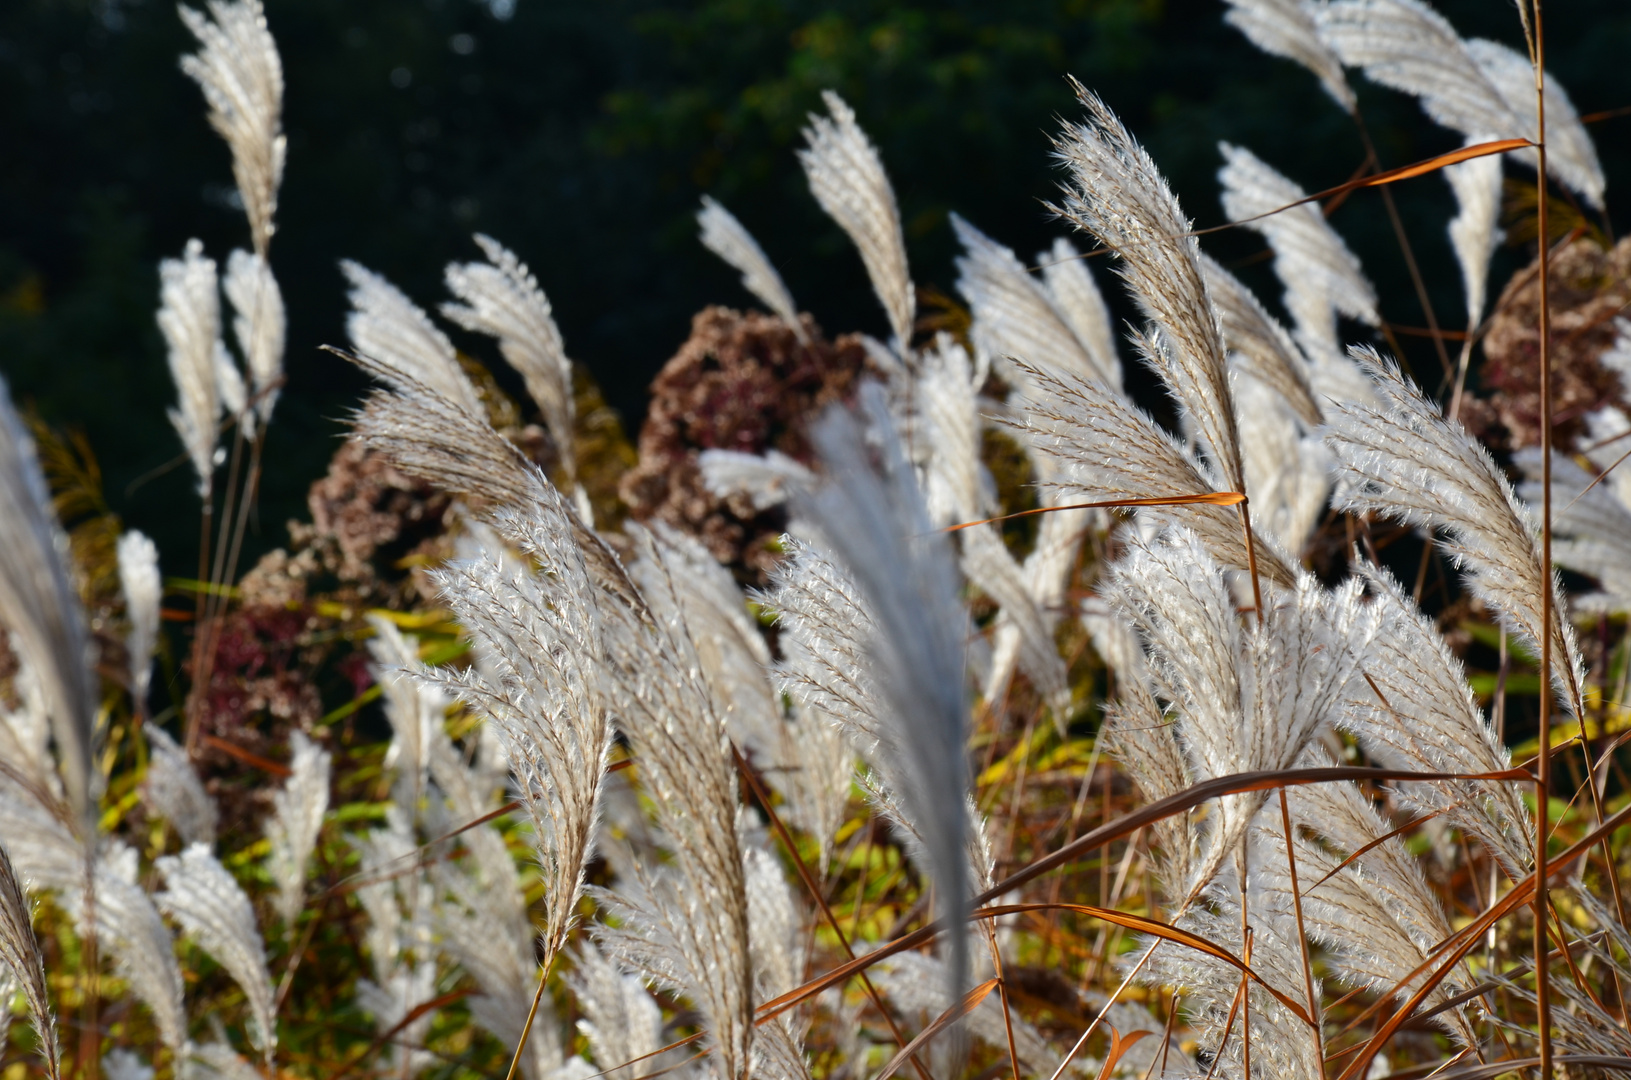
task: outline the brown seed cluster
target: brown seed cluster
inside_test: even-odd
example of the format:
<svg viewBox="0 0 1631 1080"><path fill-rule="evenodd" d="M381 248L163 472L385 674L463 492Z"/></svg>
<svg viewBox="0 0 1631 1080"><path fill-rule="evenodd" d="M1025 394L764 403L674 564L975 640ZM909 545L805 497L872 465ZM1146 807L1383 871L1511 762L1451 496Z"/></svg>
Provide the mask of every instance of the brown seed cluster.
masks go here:
<svg viewBox="0 0 1631 1080"><path fill-rule="evenodd" d="M638 439L639 463L623 477L619 490L637 520L659 520L700 538L714 555L746 579L758 581L774 557L768 546L786 525L783 510L756 511L745 497L718 498L706 489L697 460L702 449L725 449L759 454L773 448L800 461L810 462L807 423L830 403L846 398L870 363L859 335L845 335L830 343L807 315L801 317L810 342L802 344L789 326L771 315L711 306L694 316L691 335L652 383L650 407Z"/></svg>
<svg viewBox="0 0 1631 1080"><path fill-rule="evenodd" d="M1626 314L1631 301L1631 237L1606 251L1591 239L1582 237L1552 256L1549 267L1554 446L1565 451L1578 450L1586 413L1609 404L1626 405L1628 387L1599 360L1617 339L1616 317ZM1500 296L1483 343L1485 359L1479 374L1483 392L1466 403L1465 419L1469 429L1490 444L1508 450L1537 445L1540 439L1539 376L1539 302L1538 265L1534 264L1514 277Z"/></svg>

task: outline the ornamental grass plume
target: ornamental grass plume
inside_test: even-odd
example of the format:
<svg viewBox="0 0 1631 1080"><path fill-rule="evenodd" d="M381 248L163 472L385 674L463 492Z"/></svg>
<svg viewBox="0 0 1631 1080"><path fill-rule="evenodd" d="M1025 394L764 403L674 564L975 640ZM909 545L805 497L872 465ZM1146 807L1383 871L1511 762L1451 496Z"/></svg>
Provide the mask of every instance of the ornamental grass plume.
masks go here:
<svg viewBox="0 0 1631 1080"><path fill-rule="evenodd" d="M569 485L576 485L572 367L549 302L531 271L516 255L488 236L477 234L474 239L487 257L488 263L449 263L445 272L446 285L463 303L441 305L442 314L465 329L497 338L504 359L522 375L528 392L540 410Z"/></svg>
<svg viewBox="0 0 1631 1080"><path fill-rule="evenodd" d="M5 972L21 989L37 1034L39 1052L49 1080L59 1080L61 1074L55 1015L47 989L45 963L32 924L32 907L25 896L5 847L0 844L0 964L4 965Z"/></svg>
<svg viewBox="0 0 1631 1080"><path fill-rule="evenodd" d="M1219 321L1205 283L1198 241L1188 235L1190 224L1153 160L1098 97L1073 81L1079 101L1088 114L1086 123L1069 124L1055 143L1055 154L1070 172L1057 212L1119 256L1118 269L1144 314L1159 330L1148 338L1161 344L1145 355L1196 426L1204 451L1229 490L1244 491L1244 473Z"/></svg>
<svg viewBox="0 0 1631 1080"><path fill-rule="evenodd" d="M203 46L185 62L231 150L253 242L217 269L196 240L161 267L160 323L181 402L173 414L211 516L216 466L229 459L221 544L209 582L162 581L153 544L97 508L98 545L64 539L94 485L72 477L56 498L7 396L0 410L0 1018L22 989L46 1071L242 1079L267 1074L511 1075L533 1080L805 1080L1223 1076L1353 1080L1388 1067L1457 1077L1551 1065L1624 1067L1627 948L1613 838L1630 814L1614 754L1623 724L1631 489L1622 466L1631 360L1622 247L1575 239L1489 297L1503 164L1492 155L1452 165L1450 239L1466 301L1466 413L1459 387L1444 410L1361 339L1399 328L1324 206L1247 149L1223 145L1222 210L1270 244L1283 314L1215 258L1151 156L1092 92L1057 137L1058 213L1098 250L1059 237L1029 267L1004 244L948 214L961 308L918 322L901 213L878 150L834 93L798 155L814 196L856 246L892 339L824 335L739 220L706 197L696 224L769 314L709 307L656 383L636 465L622 475L591 449L600 408L532 268L484 234L478 260L444 264L451 302L426 311L376 272L345 261L352 363L375 381L291 545L233 584L286 350L286 311L267 257L283 161L281 68L258 3L219 0L184 18ZM1429 115L1473 143L1536 130L1535 70L1505 45L1463 39L1422 0L1228 0L1225 17L1262 48L1309 68L1342 110L1362 120L1345 65L1421 98ZM1591 767L1531 811L1522 747L1537 688L1577 714ZM1590 207L1603 206L1605 172L1569 99L1545 71L1550 173ZM152 673L166 591L201 595L193 631L227 674ZM458 353L446 325L492 338L540 410L546 442L478 361ZM1406 589L1391 570L1412 528L1449 553L1463 573ZM1086 254L1109 253L1140 318L1117 329ZM1175 405L1170 425L1134 403L1148 387L1122 375L1123 340ZM169 695L209 705L186 746L167 733ZM1494 411L1512 444L1485 447L1456 422ZM1542 344L1557 379L1546 418L1530 394ZM1513 449L1537 523L1492 452ZM59 1049L53 1024L67 1008L79 1037ZM235 354L223 342L221 293L232 307ZM1532 871L1550 835L1544 896ZM1513 958L1538 943L1542 973Z"/></svg>
<svg viewBox="0 0 1631 1080"><path fill-rule="evenodd" d="M1446 531L1450 552L1465 573L1469 591L1497 612L1505 626L1538 651L1543 633L1552 636L1554 667L1548 674L1565 706L1578 715L1582 707L1584 670L1572 626L1564 619L1561 607L1553 607L1550 626L1541 625L1542 591L1550 574L1553 593L1563 595L1554 570L1542 564L1534 524L1511 486L1485 450L1456 423L1442 417L1437 407L1373 350L1356 348L1354 355L1376 384L1380 407L1349 403L1337 406L1326 441L1338 459L1339 504L1350 511L1372 511L1413 524Z"/></svg>
<svg viewBox="0 0 1631 1080"><path fill-rule="evenodd" d="M118 571L129 629L126 641L129 671L129 689L137 710L144 710L151 681L151 671L160 627L162 588L157 550L152 540L138 531L130 530L120 536L117 546Z"/></svg>
<svg viewBox="0 0 1631 1080"><path fill-rule="evenodd" d="M703 195L703 208L697 214L701 243L742 274L741 284L790 328L802 343L809 343L809 335L798 315L798 309L781 277L751 234L733 214L711 196Z"/></svg>
<svg viewBox="0 0 1631 1080"><path fill-rule="evenodd" d="M258 257L264 260L273 231L278 192L283 176L287 143L280 127L284 84L281 61L259 0L209 0L209 17L183 4L178 9L183 22L203 47L198 53L182 57L181 69L200 86L209 107L209 122L231 149L234 173Z"/></svg>
<svg viewBox="0 0 1631 1080"><path fill-rule="evenodd" d="M292 928L304 904L308 867L329 803L333 756L298 731L291 736L292 756L288 780L273 797L273 813L266 822L266 834L269 845L267 868L276 889L275 909L287 928Z"/></svg>
<svg viewBox="0 0 1631 1080"><path fill-rule="evenodd" d="M96 689L89 666L90 648L85 617L65 561L69 544L53 511L33 440L11 403L9 387L0 378L0 553L0 625L8 631L10 644L37 683L56 748L57 761L49 776L42 774L32 778L54 789L60 784L76 828L89 838L94 820L97 779L91 770L95 747Z"/></svg>
<svg viewBox="0 0 1631 1080"><path fill-rule="evenodd" d="M833 91L822 92L829 116L812 115L804 132L807 148L797 152L813 194L825 212L843 229L858 250L874 290L888 317L895 352L903 356L910 347L916 306L916 295L908 268L904 237L896 198L876 148L857 123L853 109Z"/></svg>

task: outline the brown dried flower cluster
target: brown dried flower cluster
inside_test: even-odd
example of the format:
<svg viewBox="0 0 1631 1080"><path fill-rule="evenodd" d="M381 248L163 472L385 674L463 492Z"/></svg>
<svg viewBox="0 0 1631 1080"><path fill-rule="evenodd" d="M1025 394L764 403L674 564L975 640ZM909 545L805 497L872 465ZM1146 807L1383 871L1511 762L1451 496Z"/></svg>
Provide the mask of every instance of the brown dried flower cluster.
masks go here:
<svg viewBox="0 0 1631 1080"><path fill-rule="evenodd" d="M1553 408L1554 446L1573 451L1584 429L1583 415L1606 404L1625 404L1627 390L1616 373L1605 367L1598 358L1613 345L1617 335L1615 320L1631 303L1631 238L1606 251L1593 240L1583 237L1565 247L1550 260L1551 352L1554 375ZM1483 344L1485 361L1480 373L1484 394L1467 402L1466 420L1469 428L1490 444L1513 450L1539 444L1539 289L1536 265L1516 275L1502 293Z"/></svg>
<svg viewBox="0 0 1631 1080"><path fill-rule="evenodd" d="M702 449L724 449L760 454L773 448L804 463L811 460L805 424L830 403L847 397L869 362L859 335L849 334L829 342L808 315L801 316L810 341L802 344L789 326L775 316L711 306L694 316L691 335L652 383L650 406L638 440L639 462L621 481L620 492L638 520L659 519L701 539L717 559L756 578L772 560L766 544L781 533L786 519L780 508L759 512L744 497L720 498L707 491L697 461Z"/></svg>

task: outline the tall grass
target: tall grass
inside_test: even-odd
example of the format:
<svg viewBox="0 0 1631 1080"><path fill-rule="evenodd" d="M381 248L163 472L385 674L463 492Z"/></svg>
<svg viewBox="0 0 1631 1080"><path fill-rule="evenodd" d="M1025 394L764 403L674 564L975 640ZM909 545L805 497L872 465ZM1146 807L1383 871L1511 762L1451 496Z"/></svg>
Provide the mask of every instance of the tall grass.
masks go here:
<svg viewBox="0 0 1631 1080"><path fill-rule="evenodd" d="M448 264L446 322L490 339L524 382L538 427L429 312L379 274L348 260L350 361L376 381L314 506L315 522L241 578L237 564L281 384L286 321L270 254L284 160L281 64L259 0L211 0L208 15L181 8L201 50L182 59L230 150L251 239L221 274L197 240L160 268L159 315L179 399L171 417L198 481L203 542L197 579L161 581L153 543L135 532L102 549L70 544L42 461L54 461L0 392L0 620L17 666L0 704L0 1035L15 1034L4 1075L498 1077L936 1078L1493 1076L1631 1071L1625 992L1631 964L1618 843L1631 819L1631 783L1614 755L1625 740L1631 493L1615 443L1631 429L1623 395L1592 403L1580 452L1553 439L1549 182L1601 210L1605 182L1587 131L1544 64L1543 11L1520 7L1525 53L1461 37L1421 0L1230 0L1229 20L1264 50L1300 62L1364 131L1351 71L1413 96L1468 149L1390 172L1374 158L1350 184L1314 196L1244 147L1221 145L1224 211L1265 240L1284 296L1264 299L1212 257L1150 154L1088 88L1056 137L1062 236L1032 264L957 216L959 317L923 317L886 165L846 102L829 92L799 155L813 195L855 244L892 336L827 341L742 222L705 197L700 235L772 314L739 331L814 370L843 345L865 372L776 447L691 447L699 498L785 523L769 573L721 561L698 517L636 522L608 510L605 428L534 273L498 239L475 237L486 261ZM1468 334L1453 364L1431 313L1443 403L1374 348L1378 295L1328 214L1359 188L1428 183L1449 179ZM1538 278L1539 443L1514 455L1524 486L1460 422L1477 343ZM1487 308L1504 169L1538 176L1537 260ZM393 512L428 532L383 582L357 537ZM326 715L300 709L341 642L354 696ZM1172 398L1170 430L1133 402L1123 364L1136 358ZM1435 549L1459 573L1446 616L1422 601ZM1386 566L1388 544L1414 530L1425 544L1414 586ZM1118 333L1102 294L1110 268L1142 317ZM1631 321L1592 362L1631 376ZM1467 673L1468 639L1500 647L1493 681ZM1502 728L1528 685L1537 704L1535 737ZM182 686L170 708L152 711L156 654ZM378 698L389 741L355 721ZM1602 591L1567 597L1558 566ZM255 650L276 632L294 667Z"/></svg>

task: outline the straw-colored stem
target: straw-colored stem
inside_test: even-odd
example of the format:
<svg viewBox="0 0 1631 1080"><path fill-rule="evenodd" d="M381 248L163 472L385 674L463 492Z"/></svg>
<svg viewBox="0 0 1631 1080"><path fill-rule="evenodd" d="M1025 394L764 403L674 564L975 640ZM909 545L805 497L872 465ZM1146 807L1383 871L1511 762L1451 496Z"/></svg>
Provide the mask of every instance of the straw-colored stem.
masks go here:
<svg viewBox="0 0 1631 1080"><path fill-rule="evenodd" d="M1542 533L1541 692L1539 701L1536 797L1534 935L1538 1054L1541 1080L1551 1080L1553 1072L1550 1020L1550 992L1547 963L1546 932L1548 903L1547 872L1547 846L1549 823L1551 688L1547 685L1552 667L1554 599L1552 585L1552 496L1551 483L1552 412L1549 298L1549 236L1544 79L1544 41L1540 1L1533 0L1532 22L1537 118L1537 203L1539 315L1538 319L1539 353L1540 437L1542 469Z"/></svg>
<svg viewBox="0 0 1631 1080"><path fill-rule="evenodd" d="M1316 1046L1317 1060L1324 1061L1323 1040L1319 1017L1318 1001L1312 978L1311 960L1305 926L1294 846L1294 839L1285 787L1278 790L1293 902L1310 1016L1313 1020L1313 1036Z"/></svg>

